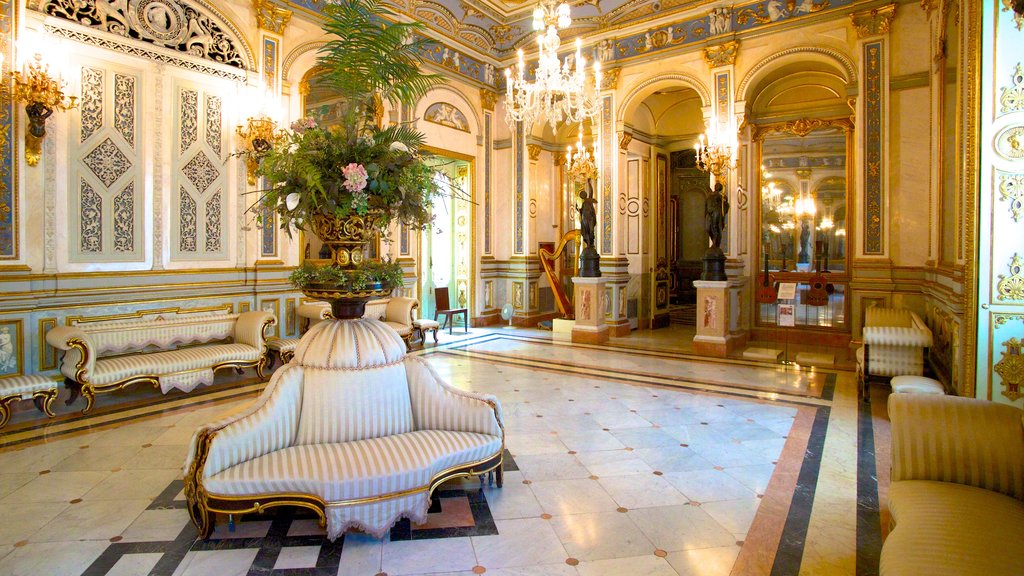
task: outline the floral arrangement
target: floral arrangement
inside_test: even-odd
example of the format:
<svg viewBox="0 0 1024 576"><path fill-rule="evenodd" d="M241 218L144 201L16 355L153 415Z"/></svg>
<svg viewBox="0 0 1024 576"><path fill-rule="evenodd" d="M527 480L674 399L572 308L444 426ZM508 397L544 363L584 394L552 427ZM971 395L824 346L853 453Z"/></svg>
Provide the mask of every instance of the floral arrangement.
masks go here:
<svg viewBox="0 0 1024 576"><path fill-rule="evenodd" d="M263 157L257 172L267 183L256 208L258 215L266 208L277 212L283 230L308 229L314 217L324 216L342 220L357 216L371 216L363 221L372 230L384 232L396 221L419 230L431 223L431 202L440 191L426 153L421 150L425 136L408 124L381 125L384 104L411 107L432 88L444 82L444 76L423 72L423 53L427 50L420 22L402 22L378 0L338 0L325 5L323 29L333 38L319 50L318 67L323 71L318 80L340 97L340 123L327 127L310 117L293 122ZM302 266L289 278L299 289L315 285L334 285L357 291L379 282L384 291L402 284L402 271L398 263L363 262L356 265Z"/></svg>

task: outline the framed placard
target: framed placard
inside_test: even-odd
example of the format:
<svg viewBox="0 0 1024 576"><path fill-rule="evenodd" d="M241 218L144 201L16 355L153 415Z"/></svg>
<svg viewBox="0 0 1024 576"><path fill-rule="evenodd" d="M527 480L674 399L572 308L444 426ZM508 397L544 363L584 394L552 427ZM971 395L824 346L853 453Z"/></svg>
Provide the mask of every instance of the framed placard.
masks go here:
<svg viewBox="0 0 1024 576"><path fill-rule="evenodd" d="M778 326L785 327L795 327L795 306L792 304L780 304L778 307Z"/></svg>
<svg viewBox="0 0 1024 576"><path fill-rule="evenodd" d="M794 300L796 297L796 290L797 284L792 282L788 283L779 283L777 300ZM781 314L781 307L780 309L780 316Z"/></svg>

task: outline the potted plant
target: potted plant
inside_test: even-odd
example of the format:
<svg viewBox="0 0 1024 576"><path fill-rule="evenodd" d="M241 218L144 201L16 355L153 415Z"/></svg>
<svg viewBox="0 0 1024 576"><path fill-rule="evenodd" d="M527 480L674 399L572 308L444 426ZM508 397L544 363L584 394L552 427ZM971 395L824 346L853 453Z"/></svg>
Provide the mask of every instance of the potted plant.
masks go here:
<svg viewBox="0 0 1024 576"><path fill-rule="evenodd" d="M420 230L431 222L431 202L440 191L427 156L421 149L425 137L409 124L397 124L385 127L381 123L384 100L395 106L412 106L432 88L444 82L443 76L422 71L423 40L415 39L423 24L387 21L394 16L377 0L344 0L324 7L324 30L334 37L320 50L318 65L324 72L319 80L341 97L340 123L326 128L310 117L295 121L264 156L257 172L268 185L258 204L275 212L284 230L302 229L317 235L332 251L332 264L319 267L308 263L294 272L289 279L309 297L329 301L336 318L360 317L366 300L385 296L402 283L401 267L396 263L363 261L363 248L374 232L385 233L394 221Z"/></svg>

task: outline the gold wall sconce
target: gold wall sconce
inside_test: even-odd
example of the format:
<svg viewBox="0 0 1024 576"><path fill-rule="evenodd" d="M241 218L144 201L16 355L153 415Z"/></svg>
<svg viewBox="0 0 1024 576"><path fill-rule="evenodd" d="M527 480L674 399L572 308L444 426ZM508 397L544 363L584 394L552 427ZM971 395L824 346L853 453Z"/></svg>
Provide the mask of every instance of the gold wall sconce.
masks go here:
<svg viewBox="0 0 1024 576"><path fill-rule="evenodd" d="M11 71L13 83L13 99L23 103L30 123L25 135L25 156L28 166L36 166L41 156L41 143L46 134L46 120L56 111L66 111L77 107L77 97L64 95L66 83L60 79L51 75L47 64L43 63L41 54L36 54L33 60L27 64L23 72Z"/></svg>
<svg viewBox="0 0 1024 576"><path fill-rule="evenodd" d="M237 153L245 158L248 185L256 185L256 172L263 158L281 137L281 131L277 129L277 122L265 114L258 114L247 119L245 125L237 127L236 132L243 142L243 149Z"/></svg>

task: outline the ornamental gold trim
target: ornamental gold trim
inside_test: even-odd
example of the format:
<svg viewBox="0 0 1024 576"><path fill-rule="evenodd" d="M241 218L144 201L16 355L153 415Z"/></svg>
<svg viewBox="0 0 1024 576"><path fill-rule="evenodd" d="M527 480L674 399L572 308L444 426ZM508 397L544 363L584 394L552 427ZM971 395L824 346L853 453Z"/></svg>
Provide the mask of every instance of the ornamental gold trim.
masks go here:
<svg viewBox="0 0 1024 576"><path fill-rule="evenodd" d="M1001 89L1000 99L1001 111L1003 114L1024 110L1024 65L1018 61L1011 79L1012 85Z"/></svg>
<svg viewBox="0 0 1024 576"><path fill-rule="evenodd" d="M734 64L739 51L739 42L734 40L721 45L711 46L704 49L704 58L709 67L713 69L719 67L730 66Z"/></svg>
<svg viewBox="0 0 1024 576"><path fill-rule="evenodd" d="M1006 348L1002 353L1002 358L993 367L993 371L1001 377L1003 386L1001 394L1013 403L1024 397L1024 391L1020 390L1024 382L1024 344L1020 339L1013 337L1001 344Z"/></svg>
<svg viewBox="0 0 1024 576"><path fill-rule="evenodd" d="M1009 202L1009 212L1014 221L1019 221L1024 215L1024 174L1000 174L998 190L999 188L1000 200Z"/></svg>
<svg viewBox="0 0 1024 576"><path fill-rule="evenodd" d="M1010 276L999 275L999 281L997 285L997 299L1001 301L1024 301L1024 261L1019 254L1015 253L1009 264Z"/></svg>
<svg viewBox="0 0 1024 576"><path fill-rule="evenodd" d="M857 34L858 39L887 34L890 30L892 21L896 10L896 4L894 3L885 6L851 14L850 15L851 22Z"/></svg>
<svg viewBox="0 0 1024 576"><path fill-rule="evenodd" d="M768 135L774 133L790 133L802 137L815 130L833 128L841 130L845 133L851 133L854 128L854 122L849 118L841 118L822 119L814 118L804 118L782 123L762 125L754 125L752 137L753 141L762 141Z"/></svg>

